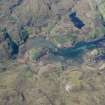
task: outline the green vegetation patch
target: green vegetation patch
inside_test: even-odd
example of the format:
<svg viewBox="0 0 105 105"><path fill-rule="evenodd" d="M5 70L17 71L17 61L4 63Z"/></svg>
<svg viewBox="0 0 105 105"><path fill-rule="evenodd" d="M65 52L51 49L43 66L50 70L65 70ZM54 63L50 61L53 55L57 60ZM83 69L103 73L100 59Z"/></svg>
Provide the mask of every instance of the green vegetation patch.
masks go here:
<svg viewBox="0 0 105 105"><path fill-rule="evenodd" d="M30 60L36 60L38 56L40 51L39 50L39 49L32 48L29 52L29 56Z"/></svg>
<svg viewBox="0 0 105 105"><path fill-rule="evenodd" d="M99 10L101 13L104 19L105 19L105 2L102 2L99 6Z"/></svg>
<svg viewBox="0 0 105 105"><path fill-rule="evenodd" d="M71 33L72 34L60 36L61 35L57 36L59 35L56 36L53 36L52 38L52 42L56 45L60 44L63 45L67 43L70 43L74 41L75 39L76 41L76 36Z"/></svg>

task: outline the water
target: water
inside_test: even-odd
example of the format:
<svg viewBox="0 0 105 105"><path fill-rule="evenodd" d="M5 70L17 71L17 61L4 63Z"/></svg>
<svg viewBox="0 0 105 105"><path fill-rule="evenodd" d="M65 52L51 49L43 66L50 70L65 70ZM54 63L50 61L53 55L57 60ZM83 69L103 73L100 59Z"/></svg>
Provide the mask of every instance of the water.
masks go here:
<svg viewBox="0 0 105 105"><path fill-rule="evenodd" d="M19 50L19 48L17 44L13 41L11 41L10 44L10 50L11 48L10 57L14 59L15 59L17 54L18 54Z"/></svg>
<svg viewBox="0 0 105 105"><path fill-rule="evenodd" d="M81 19L78 19L80 18L76 16L76 12L73 12L73 13L69 15L70 20L73 22L74 26L78 28L79 29L80 29L85 25Z"/></svg>
<svg viewBox="0 0 105 105"><path fill-rule="evenodd" d="M46 51L49 51L49 55L54 56L57 58L61 57L65 59L81 59L84 54L89 50L91 50L97 48L99 47L97 46L104 47L102 46L101 45L102 45L105 44L105 37L100 38L92 40L87 41L83 41L76 43L73 47L63 48L57 48L57 47L53 45L54 44L44 38L40 37L36 37L31 39L26 42L26 46L27 50L31 49L32 48L44 48L48 49L44 51L43 49L41 53L40 53L38 58L40 58L40 56L44 56L44 53L46 56ZM100 45L100 42L102 44Z"/></svg>
<svg viewBox="0 0 105 105"><path fill-rule="evenodd" d="M9 33L8 32L4 32L3 36L4 34L4 38L5 40L8 39L11 41L12 40Z"/></svg>
<svg viewBox="0 0 105 105"><path fill-rule="evenodd" d="M25 43L29 37L29 34L27 30L22 26L21 25L19 32L20 42L21 42Z"/></svg>
<svg viewBox="0 0 105 105"><path fill-rule="evenodd" d="M47 38L41 37L34 37L32 38L31 38L28 40L27 41L25 45L26 45L27 49L28 50L32 48L37 48L35 49L40 48L47 48L53 50L57 49L56 48L56 46L48 40L45 39Z"/></svg>
<svg viewBox="0 0 105 105"><path fill-rule="evenodd" d="M83 41L79 42L72 47L68 48L59 48L56 52L52 53L56 56L63 56L65 58L70 58L68 59L72 58L72 59L81 57L87 50L91 50L95 48L97 48L101 41L102 44L102 41L104 45L105 41L105 37L104 37L102 38L101 38L89 41Z"/></svg>
<svg viewBox="0 0 105 105"><path fill-rule="evenodd" d="M48 48L49 49L49 53L52 54L57 57L60 56L67 59L73 59L82 57L83 53L84 55L86 51L91 50L98 47L100 45L100 47L104 47L102 45L105 44L105 37L100 38L92 40L87 41L83 41L76 43L73 47L63 48L58 48L55 46L49 41L43 38L39 37L37 38L32 38L32 39L28 41L26 45L27 45L27 49L30 49L31 47L34 48L42 48L40 47L44 48ZM100 41L101 42L101 46L100 43ZM55 50L56 49L58 50Z"/></svg>
<svg viewBox="0 0 105 105"><path fill-rule="evenodd" d="M12 39L10 35L5 28L3 35L4 35L4 38L7 44L10 57L11 58L16 58L16 54L17 55L19 51L19 47Z"/></svg>

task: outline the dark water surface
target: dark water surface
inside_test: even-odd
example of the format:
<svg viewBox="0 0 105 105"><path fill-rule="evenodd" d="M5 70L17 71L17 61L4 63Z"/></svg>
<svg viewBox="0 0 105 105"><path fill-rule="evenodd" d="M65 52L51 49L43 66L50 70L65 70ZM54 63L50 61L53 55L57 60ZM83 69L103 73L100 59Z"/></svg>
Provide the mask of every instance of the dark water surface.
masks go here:
<svg viewBox="0 0 105 105"><path fill-rule="evenodd" d="M80 29L85 25L83 21L78 17L76 16L76 12L74 12L70 14L69 17L72 22L73 22L74 26L78 28L79 29Z"/></svg>

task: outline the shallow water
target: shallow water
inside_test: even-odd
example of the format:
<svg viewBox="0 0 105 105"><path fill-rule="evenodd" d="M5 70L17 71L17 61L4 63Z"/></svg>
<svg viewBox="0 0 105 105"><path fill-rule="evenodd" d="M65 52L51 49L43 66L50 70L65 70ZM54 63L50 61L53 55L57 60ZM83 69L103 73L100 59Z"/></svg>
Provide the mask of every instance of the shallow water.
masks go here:
<svg viewBox="0 0 105 105"><path fill-rule="evenodd" d="M29 38L31 39L27 40L26 45L27 49L36 48L48 48L53 50L57 47L53 45L55 44L51 43L48 39L47 41L44 37L35 37L33 38Z"/></svg>
<svg viewBox="0 0 105 105"><path fill-rule="evenodd" d="M88 50L92 50L99 47L103 47L103 46L105 43L105 37L100 38L92 40L87 41L83 41L76 43L73 47L63 48L58 48L52 43L48 40L44 39L46 38L38 37L34 37L36 38L33 38L27 41L26 46L27 50L31 49L32 48L42 48L40 49L45 48L49 49L47 50L46 51L50 50L49 51L49 54L52 59L51 55L52 56L53 56L59 59L60 56L62 60L62 58L65 59L78 59L82 58L82 57ZM46 55L46 52L45 53Z"/></svg>
<svg viewBox="0 0 105 105"><path fill-rule="evenodd" d="M55 56L63 56L65 58L74 58L81 57L87 50L91 50L98 47L98 45L100 45L100 47L104 47L102 46L105 42L105 37L104 37L102 38L101 38L89 41L83 41L79 42L72 47L66 48L59 48L58 51L53 53ZM101 41L101 46L100 44Z"/></svg>

